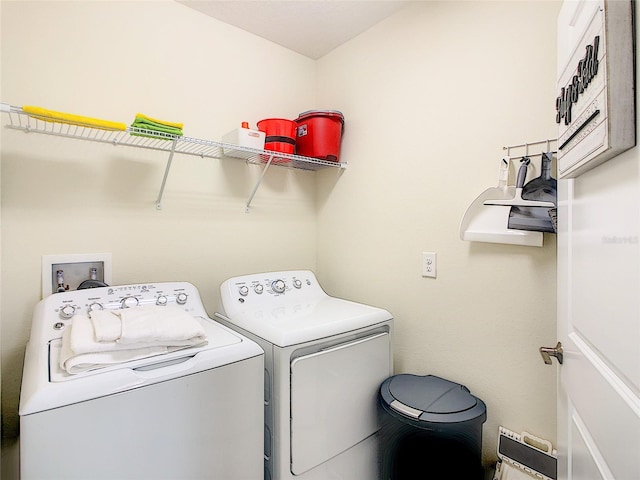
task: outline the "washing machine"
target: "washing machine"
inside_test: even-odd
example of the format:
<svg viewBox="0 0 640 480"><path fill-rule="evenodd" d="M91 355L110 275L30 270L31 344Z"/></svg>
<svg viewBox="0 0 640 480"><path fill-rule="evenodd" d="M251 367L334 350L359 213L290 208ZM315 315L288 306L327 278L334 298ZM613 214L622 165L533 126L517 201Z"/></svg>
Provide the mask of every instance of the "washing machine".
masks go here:
<svg viewBox="0 0 640 480"><path fill-rule="evenodd" d="M198 479L254 480L263 476L263 386L264 352L257 343L207 317L196 286L185 282L171 282L94 288L52 294L38 303L34 311L30 336L26 349L20 401L20 462L21 480L43 479L176 480ZM202 325L206 342L165 353L112 363L87 356L87 365L93 361L96 365L75 371L61 368L59 360L63 346L63 334L81 316L97 310L116 310L137 307L174 308L191 316Z"/></svg>
<svg viewBox="0 0 640 480"><path fill-rule="evenodd" d="M372 480L378 478L378 442L377 393L382 382L392 374L392 315L383 309L329 296L324 292L313 272L304 270L252 274L228 279L220 286L220 302L216 319L259 344L265 352L264 406L265 410L264 444L265 480L297 479L302 480Z"/></svg>

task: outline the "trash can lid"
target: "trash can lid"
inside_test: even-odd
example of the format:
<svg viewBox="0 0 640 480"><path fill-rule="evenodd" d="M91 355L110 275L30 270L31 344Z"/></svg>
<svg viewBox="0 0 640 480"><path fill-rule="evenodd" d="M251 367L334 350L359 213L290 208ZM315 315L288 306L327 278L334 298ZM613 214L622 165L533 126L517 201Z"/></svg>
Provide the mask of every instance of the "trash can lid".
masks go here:
<svg viewBox="0 0 640 480"><path fill-rule="evenodd" d="M393 409L405 415L426 421L445 422L459 422L474 419L480 416L486 416L486 407L482 401L471 394L469 390L464 386L433 375L421 376L407 374L400 374L389 378L381 385L381 394L385 402Z"/></svg>

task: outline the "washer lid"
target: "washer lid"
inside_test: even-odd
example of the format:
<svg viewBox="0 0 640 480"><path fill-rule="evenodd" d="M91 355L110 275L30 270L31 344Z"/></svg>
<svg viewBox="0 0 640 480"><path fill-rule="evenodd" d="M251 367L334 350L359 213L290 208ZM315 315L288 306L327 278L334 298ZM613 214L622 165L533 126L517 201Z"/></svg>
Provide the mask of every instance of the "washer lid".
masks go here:
<svg viewBox="0 0 640 480"><path fill-rule="evenodd" d="M391 407L404 414L416 418L433 421L440 416L441 421L449 421L454 418L458 421L462 418L475 416L474 408L481 402L464 386L435 376L421 376L402 374L390 378L383 387L383 396ZM462 417L456 414L465 413ZM484 411L484 404L480 410Z"/></svg>

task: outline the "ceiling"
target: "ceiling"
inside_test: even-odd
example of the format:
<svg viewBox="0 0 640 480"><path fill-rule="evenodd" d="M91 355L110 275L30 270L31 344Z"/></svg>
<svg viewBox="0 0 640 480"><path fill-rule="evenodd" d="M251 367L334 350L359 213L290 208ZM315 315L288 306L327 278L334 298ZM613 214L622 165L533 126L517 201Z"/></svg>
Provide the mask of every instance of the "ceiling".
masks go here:
<svg viewBox="0 0 640 480"><path fill-rule="evenodd" d="M278 44L313 59L318 59L397 11L410 2L402 0L212 0L176 0L180 3L226 23L230 24Z"/></svg>

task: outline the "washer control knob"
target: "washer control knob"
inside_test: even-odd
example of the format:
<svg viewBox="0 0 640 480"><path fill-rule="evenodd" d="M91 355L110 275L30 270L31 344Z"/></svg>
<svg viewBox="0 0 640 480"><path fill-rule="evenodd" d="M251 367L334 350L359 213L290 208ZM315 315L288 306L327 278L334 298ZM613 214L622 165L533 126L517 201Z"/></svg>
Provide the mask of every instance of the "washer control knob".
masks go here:
<svg viewBox="0 0 640 480"><path fill-rule="evenodd" d="M249 292L249 288L245 285L243 285L239 287L239 294L242 296L247 296Z"/></svg>
<svg viewBox="0 0 640 480"><path fill-rule="evenodd" d="M283 293L285 290L286 285L284 281L280 279L274 281L271 285L274 292L279 293Z"/></svg>
<svg viewBox="0 0 640 480"><path fill-rule="evenodd" d="M76 307L72 305L66 305L60 309L60 316L63 318L68 319L74 316L76 309Z"/></svg>
<svg viewBox="0 0 640 480"><path fill-rule="evenodd" d="M300 289L302 286L302 282L298 279L294 279L293 284L296 289Z"/></svg>
<svg viewBox="0 0 640 480"><path fill-rule="evenodd" d="M188 296L186 293L182 292L180 293L178 293L176 297L176 301L179 305L183 305L186 304L188 297Z"/></svg>
<svg viewBox="0 0 640 480"><path fill-rule="evenodd" d="M262 294L264 289L263 285L261 284L256 284L254 287L254 289L255 293L260 294Z"/></svg>
<svg viewBox="0 0 640 480"><path fill-rule="evenodd" d="M163 306L167 304L168 300L166 296L162 295L156 298L156 305Z"/></svg>
<svg viewBox="0 0 640 480"><path fill-rule="evenodd" d="M88 308L89 312L98 311L103 310L104 309L103 305L97 302L94 302L90 304Z"/></svg>
<svg viewBox="0 0 640 480"><path fill-rule="evenodd" d="M139 300L135 297L131 296L124 298L121 303L121 307L124 308L129 308L137 306L139 304Z"/></svg>

